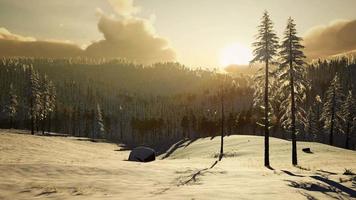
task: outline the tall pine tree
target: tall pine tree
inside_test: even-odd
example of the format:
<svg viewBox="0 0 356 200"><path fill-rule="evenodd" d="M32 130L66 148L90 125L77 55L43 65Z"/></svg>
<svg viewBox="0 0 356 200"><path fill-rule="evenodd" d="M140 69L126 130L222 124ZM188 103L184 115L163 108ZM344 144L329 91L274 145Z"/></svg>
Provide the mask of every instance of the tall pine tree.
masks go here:
<svg viewBox="0 0 356 200"><path fill-rule="evenodd" d="M282 126L287 130L291 132L292 144L292 164L297 166L297 145L296 141L297 129L297 124L304 124L305 120L305 112L302 106L303 101L305 100L307 83L305 76L306 75L305 66L305 61L304 63L305 56L302 50L304 47L300 43L302 39L297 36L296 26L293 19L289 17L286 29L284 33L284 38L282 42L280 51L281 61L280 67L278 69L278 75L281 86L280 90L287 93L281 105L283 109Z"/></svg>
<svg viewBox="0 0 356 200"><path fill-rule="evenodd" d="M29 101L28 99L29 104L28 107L29 111L29 115L31 126L31 132L32 136L34 134L35 126L37 126L38 116L40 115L41 101L40 85L39 84L40 78L38 72L34 70L32 66L30 66L27 71L28 79L28 86L27 90Z"/></svg>
<svg viewBox="0 0 356 200"><path fill-rule="evenodd" d="M251 63L259 62L265 64L264 69L264 76L259 76L264 79L264 84L263 89L264 87L263 96L259 95L255 96L256 102L260 99L264 99L264 106L260 105L264 110L264 125L263 123L264 128L265 140L264 145L265 143L264 156L264 165L268 167L270 166L269 157L269 115L270 111L269 106L269 76L270 72L269 65L274 63L274 58L277 54L278 44L278 38L275 33L273 29L273 24L267 11L265 11L263 15L261 23L258 27L258 33L256 37L256 41L253 45L255 49L253 50L254 57L251 61Z"/></svg>
<svg viewBox="0 0 356 200"><path fill-rule="evenodd" d="M306 129L307 135L310 136L306 138L310 141L314 141L314 140L319 134L323 132L323 126L321 120L322 107L323 107L321 99L319 95L317 95L315 99L315 102L310 107L308 111Z"/></svg>
<svg viewBox="0 0 356 200"><path fill-rule="evenodd" d="M337 74L331 82L330 86L326 92L326 96L324 102L323 110L322 115L322 119L324 122L324 127L325 129L329 129L329 144L333 146L333 140L335 131L336 131L340 132L341 124L342 119L340 118L341 114L341 107L343 100L343 92L339 77Z"/></svg>
<svg viewBox="0 0 356 200"><path fill-rule="evenodd" d="M48 116L51 102L50 99L50 88L48 76L45 74L41 82L41 103L40 118L42 129L42 134L44 134L45 130L45 122Z"/></svg>
<svg viewBox="0 0 356 200"><path fill-rule="evenodd" d="M48 116L48 132L52 131L51 130L51 123L52 113L55 112L56 106L56 89L52 81L50 79L48 83L49 93L49 99Z"/></svg>
<svg viewBox="0 0 356 200"><path fill-rule="evenodd" d="M99 104L97 104L96 115L96 119L95 130L96 128L93 139L97 138L95 137L104 138L104 133L105 131L103 118L102 111Z"/></svg>
<svg viewBox="0 0 356 200"><path fill-rule="evenodd" d="M341 110L341 115L343 119L343 132L345 135L345 148L350 148L349 145L352 133L355 131L355 123L354 123L356 115L356 101L353 95L351 89L348 93L348 94L345 101L342 105Z"/></svg>
<svg viewBox="0 0 356 200"><path fill-rule="evenodd" d="M17 95L15 93L14 88L12 82L10 85L9 98L8 105L6 107L6 111L9 118L10 124L10 128L13 128L13 125L14 119L17 113L17 109L18 105Z"/></svg>

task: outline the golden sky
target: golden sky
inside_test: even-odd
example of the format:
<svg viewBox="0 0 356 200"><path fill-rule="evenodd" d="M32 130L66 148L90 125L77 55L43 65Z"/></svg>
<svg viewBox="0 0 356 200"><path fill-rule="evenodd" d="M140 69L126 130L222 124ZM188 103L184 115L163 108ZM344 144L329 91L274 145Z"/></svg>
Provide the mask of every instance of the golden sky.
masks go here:
<svg viewBox="0 0 356 200"><path fill-rule="evenodd" d="M290 15L295 19L299 33L305 38L306 52L308 57L315 58L321 56L327 56L354 50L356 49L356 23L355 0L207 0L70 0L0 0L0 55L10 56L14 55L60 57L66 56L122 57L142 63L150 63L160 61L171 61L175 60L192 67L218 67L235 61L242 64L246 62L260 19L264 10L268 10L275 25L277 34L281 37L287 19ZM240 55L234 58L234 52Z"/></svg>

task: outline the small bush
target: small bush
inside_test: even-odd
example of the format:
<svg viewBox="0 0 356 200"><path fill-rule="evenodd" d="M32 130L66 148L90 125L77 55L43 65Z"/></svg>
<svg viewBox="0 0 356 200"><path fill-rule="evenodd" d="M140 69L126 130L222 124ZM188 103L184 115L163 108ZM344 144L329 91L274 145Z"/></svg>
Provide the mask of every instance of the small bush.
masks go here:
<svg viewBox="0 0 356 200"><path fill-rule="evenodd" d="M343 175L356 175L355 173L353 173L352 169L347 169L345 168Z"/></svg>

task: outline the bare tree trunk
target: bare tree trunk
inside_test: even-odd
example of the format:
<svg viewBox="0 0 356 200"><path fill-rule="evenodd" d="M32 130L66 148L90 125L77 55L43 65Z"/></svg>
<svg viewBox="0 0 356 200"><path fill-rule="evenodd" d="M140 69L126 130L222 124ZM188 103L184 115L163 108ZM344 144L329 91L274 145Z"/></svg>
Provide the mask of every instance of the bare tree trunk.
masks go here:
<svg viewBox="0 0 356 200"><path fill-rule="evenodd" d="M298 164L297 157L297 149L296 132L296 115L295 111L296 109L295 102L294 83L294 73L292 63L290 60L290 74L291 98L291 121L292 147L292 163L293 165L297 165Z"/></svg>
<svg viewBox="0 0 356 200"><path fill-rule="evenodd" d="M266 167L270 167L269 156L269 119L268 115L269 109L268 99L269 88L268 79L269 73L268 75L269 69L269 63L268 59L266 59L265 72L265 92L264 97L265 111L264 116L265 114L265 125L264 130L265 134L264 147L265 145L264 154L264 164Z"/></svg>
<svg viewBox="0 0 356 200"><path fill-rule="evenodd" d="M294 71L293 64L292 45L291 40L292 36L291 35L291 30L290 32L290 39L289 43L290 53L290 59L289 63L290 67L290 75L291 103L291 125L292 143L292 163L293 165L297 165L298 164L297 157L297 150L296 131L296 115L295 111L296 111L295 101L294 82Z"/></svg>
<svg viewBox="0 0 356 200"><path fill-rule="evenodd" d="M220 162L223 156L223 150L224 140L223 142L224 134L224 82L222 86L221 97L221 142L220 151L219 160Z"/></svg>

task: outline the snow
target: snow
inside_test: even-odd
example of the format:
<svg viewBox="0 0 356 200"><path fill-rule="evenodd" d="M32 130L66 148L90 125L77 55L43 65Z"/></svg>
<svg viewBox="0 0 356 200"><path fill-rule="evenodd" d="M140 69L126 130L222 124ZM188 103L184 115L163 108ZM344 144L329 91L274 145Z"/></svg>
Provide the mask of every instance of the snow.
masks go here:
<svg viewBox="0 0 356 200"><path fill-rule="evenodd" d="M164 155L159 156L157 161L146 163L130 162L126 161L130 152L121 150L119 146L112 143L92 142L84 138L39 136L31 136L22 131L0 130L0 199L121 199L271 199L335 199L351 199L350 195L355 195L355 182L350 181L352 176L341 175L346 167L356 172L356 152L317 143L298 142L298 148L299 168L291 166L291 142L274 138L270 139L270 151L271 164L274 170L263 167L263 136L230 136L225 138L225 151L228 156L211 168L216 161L214 157L219 150L220 137L199 139L188 145L189 141L181 145L176 149L170 149L170 156L164 159ZM301 151L302 147L310 147L314 154L308 154Z"/></svg>

